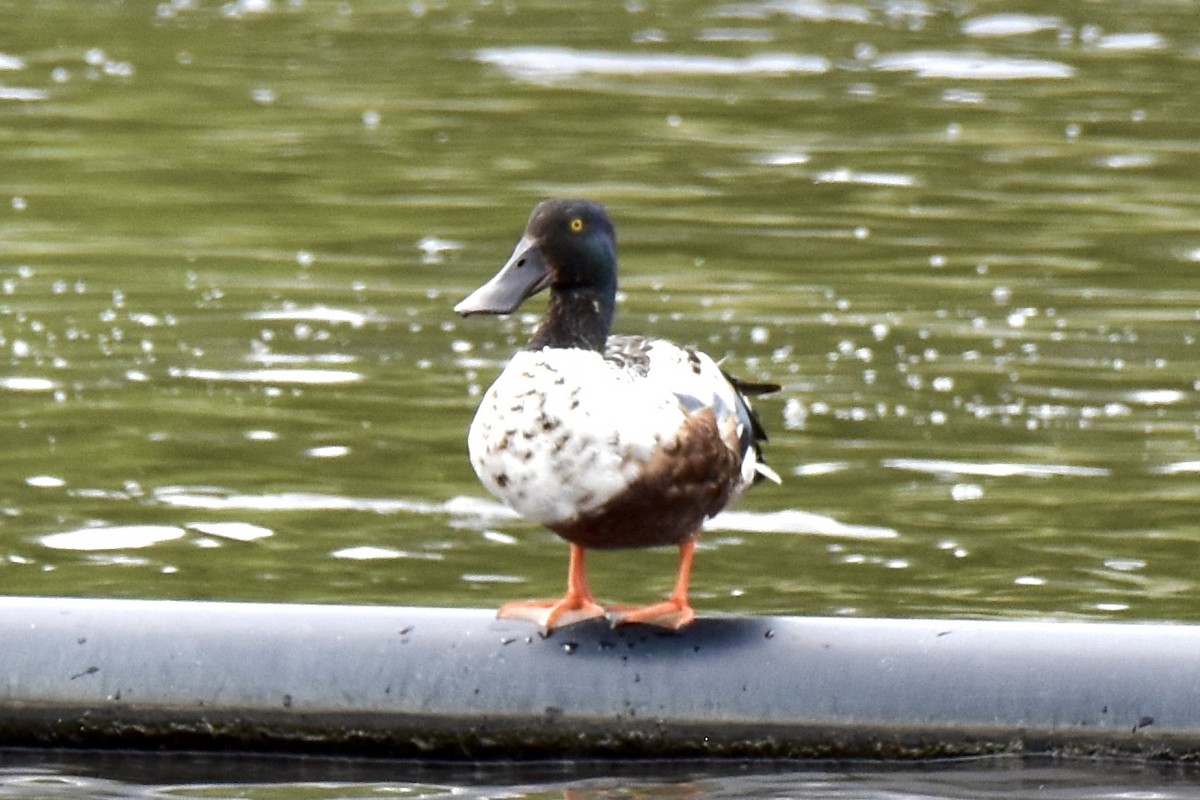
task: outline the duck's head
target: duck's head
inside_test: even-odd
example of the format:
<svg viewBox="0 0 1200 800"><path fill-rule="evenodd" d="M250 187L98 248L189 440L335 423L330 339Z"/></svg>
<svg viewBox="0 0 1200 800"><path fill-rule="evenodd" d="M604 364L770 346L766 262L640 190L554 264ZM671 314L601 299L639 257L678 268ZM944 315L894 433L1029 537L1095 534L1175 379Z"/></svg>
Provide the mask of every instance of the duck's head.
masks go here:
<svg viewBox="0 0 1200 800"><path fill-rule="evenodd" d="M592 200L572 199L550 199L536 205L522 236L509 258L492 279L471 293L454 308L459 314L506 314L516 311L523 301L547 288L551 290L551 306L539 332L540 337L553 317L559 317L554 326L602 327L601 344L612 321L612 307L617 295L617 238L604 207ZM548 342L561 347L579 347L576 343Z"/></svg>

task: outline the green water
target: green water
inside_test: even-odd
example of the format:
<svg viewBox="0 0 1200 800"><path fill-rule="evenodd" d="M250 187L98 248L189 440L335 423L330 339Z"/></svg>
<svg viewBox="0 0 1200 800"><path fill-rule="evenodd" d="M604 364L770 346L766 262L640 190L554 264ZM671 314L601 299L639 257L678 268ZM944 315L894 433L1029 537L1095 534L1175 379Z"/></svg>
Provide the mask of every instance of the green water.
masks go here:
<svg viewBox="0 0 1200 800"><path fill-rule="evenodd" d="M0 586L5 593L483 606L561 591L567 550L552 534L499 513L471 473L463 439L480 392L523 340L543 300L510 319L456 319L450 307L503 262L537 199L569 192L605 201L619 226L623 294L616 327L700 345L736 373L785 385L758 405L771 435L766 457L786 481L758 487L704 539L693 581L699 613L918 615L1200 621L1195 559L1200 542L1200 116L1200 41L1190 3L1040 4L1006 17L1000 4L699 2L563 5L547 2L6 2L0 5ZM606 600L647 601L671 588L674 553L598 553L592 564L594 589Z"/></svg>

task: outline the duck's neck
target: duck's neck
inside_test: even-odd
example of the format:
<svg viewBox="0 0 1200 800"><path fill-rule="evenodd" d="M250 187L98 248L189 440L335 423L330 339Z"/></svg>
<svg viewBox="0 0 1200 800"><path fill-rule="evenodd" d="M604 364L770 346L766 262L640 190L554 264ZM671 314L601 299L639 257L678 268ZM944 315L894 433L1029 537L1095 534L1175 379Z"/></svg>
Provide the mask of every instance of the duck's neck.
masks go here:
<svg viewBox="0 0 1200 800"><path fill-rule="evenodd" d="M612 323L615 291L578 288L568 291L552 291L547 310L528 346L531 351L546 348L577 348L603 351Z"/></svg>

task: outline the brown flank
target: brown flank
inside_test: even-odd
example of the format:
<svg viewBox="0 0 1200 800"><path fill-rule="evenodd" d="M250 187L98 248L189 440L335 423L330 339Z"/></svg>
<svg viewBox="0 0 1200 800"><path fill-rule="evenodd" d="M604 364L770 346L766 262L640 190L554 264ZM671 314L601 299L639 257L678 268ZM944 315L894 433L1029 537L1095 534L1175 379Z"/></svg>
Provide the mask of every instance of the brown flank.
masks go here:
<svg viewBox="0 0 1200 800"><path fill-rule="evenodd" d="M605 549L658 546L678 544L697 533L703 521L719 512L729 500L740 471L740 457L723 440L712 409L705 408L688 416L673 442L667 444L646 464L641 475L624 491L600 507L569 521L548 526L565 539L584 548Z"/></svg>

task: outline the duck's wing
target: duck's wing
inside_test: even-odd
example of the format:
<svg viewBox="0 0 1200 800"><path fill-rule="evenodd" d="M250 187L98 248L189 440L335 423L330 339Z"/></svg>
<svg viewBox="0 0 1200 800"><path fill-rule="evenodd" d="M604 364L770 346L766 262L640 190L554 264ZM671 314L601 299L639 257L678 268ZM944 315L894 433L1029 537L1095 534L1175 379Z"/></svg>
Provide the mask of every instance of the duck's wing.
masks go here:
<svg viewBox="0 0 1200 800"><path fill-rule="evenodd" d="M708 354L689 347L683 347L662 339L625 335L609 337L604 357L609 363L674 395L681 408L688 414L711 409L729 447L737 452L741 463L742 480L746 485L762 477L780 483L779 475L764 463L760 445L768 436L750 404L749 396L766 394L781 388L773 384L742 381L727 375Z"/></svg>

